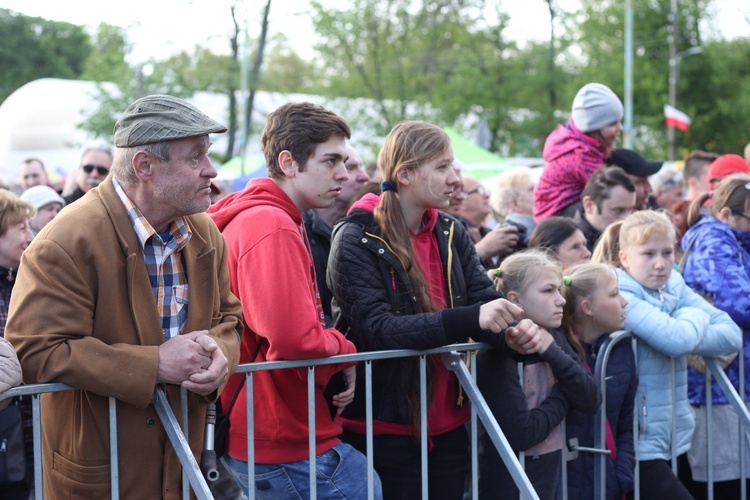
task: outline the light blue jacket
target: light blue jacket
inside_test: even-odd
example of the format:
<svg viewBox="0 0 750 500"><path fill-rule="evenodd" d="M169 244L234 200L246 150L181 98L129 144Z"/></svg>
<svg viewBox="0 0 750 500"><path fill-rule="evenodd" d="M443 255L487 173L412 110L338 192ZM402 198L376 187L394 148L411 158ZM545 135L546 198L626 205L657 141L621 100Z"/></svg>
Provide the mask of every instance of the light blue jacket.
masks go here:
<svg viewBox="0 0 750 500"><path fill-rule="evenodd" d="M726 313L712 306L689 288L679 272L672 272L667 284L659 290L651 290L642 286L621 269L617 269L620 291L627 300L625 330L631 331L638 339L637 362L639 385L635 409L638 413L639 427L639 460L671 459L672 426L675 426L676 454L680 455L689 449L694 429L694 422L687 397L687 367L685 355L691 353L707 356L716 356L735 352L742 347L741 331ZM672 407L674 397L677 421L673 421ZM673 358L674 376L671 369Z"/></svg>

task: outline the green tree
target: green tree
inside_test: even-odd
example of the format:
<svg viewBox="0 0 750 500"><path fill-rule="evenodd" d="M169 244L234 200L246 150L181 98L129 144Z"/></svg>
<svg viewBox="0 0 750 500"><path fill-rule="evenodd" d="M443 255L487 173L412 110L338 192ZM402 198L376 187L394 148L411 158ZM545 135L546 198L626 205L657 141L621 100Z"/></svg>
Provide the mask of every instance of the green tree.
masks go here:
<svg viewBox="0 0 750 500"><path fill-rule="evenodd" d="M4 69L0 74L0 103L4 100L15 90L26 83L41 78L50 77L54 78L75 79L79 77L84 69L85 62L92 49L89 38L83 28L69 23L50 21L37 17L30 17L5 9L0 9L0 39L4 40L0 46L0 67Z"/></svg>
<svg viewBox="0 0 750 500"><path fill-rule="evenodd" d="M634 31L633 36L633 94L634 148L646 156L666 159L667 149L663 105L669 102L669 43L672 23L671 0L633 0ZM567 68L572 74L570 84L561 95L561 103L571 103L577 89L586 83L596 81L610 86L620 97L624 97L624 3L618 0L582 0L581 9L564 15L568 40L578 54L568 53L566 59ZM709 0L678 1L676 52L681 51L693 46L701 45L700 20L708 18ZM705 56L692 56L681 63L682 76L678 93L678 108L690 111L692 105L683 95L688 86L695 86L703 94L706 90L705 82L689 80L690 68L705 63ZM690 135L677 136L684 148L690 141ZM710 98L706 93L701 99Z"/></svg>

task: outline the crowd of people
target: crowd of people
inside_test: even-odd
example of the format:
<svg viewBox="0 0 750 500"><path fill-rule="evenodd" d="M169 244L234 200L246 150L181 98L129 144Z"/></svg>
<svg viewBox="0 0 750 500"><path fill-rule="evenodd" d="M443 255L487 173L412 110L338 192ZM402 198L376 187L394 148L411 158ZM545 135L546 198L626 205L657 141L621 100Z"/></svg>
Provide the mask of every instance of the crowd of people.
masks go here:
<svg viewBox="0 0 750 500"><path fill-rule="evenodd" d="M206 409L219 398L231 424L222 462L232 486L216 498L248 496L249 466L254 468L255 498L306 498L311 495L307 371L303 369L260 371L253 376L253 454L248 449L245 376L231 375L240 363L318 358L369 351L434 348L472 339L491 345L476 356L477 384L540 499L558 497L566 438L588 448L594 446L595 416L602 405L606 419L606 499L633 496L637 468L641 498L708 498L709 445L715 498L739 498L741 470L739 418L715 382L709 412L703 356L717 358L738 390L750 322L750 164L742 156L694 151L680 172L615 145L621 131L622 103L607 86L590 82L576 94L569 119L546 138L542 176L525 167L511 168L490 185L468 175L443 129L420 120L397 123L385 138L373 170L350 143L351 131L344 117L311 103L287 103L269 114L260 138L269 177L251 180L243 190L226 195L214 180L218 172L209 159L210 136L227 129L182 99L159 94L134 101L116 122L112 144L100 140L83 146L77 170L63 194L50 185L42 161L32 158L19 165L20 196L0 189L0 392L23 383L63 382L79 389L42 396L42 458L44 498L108 497L110 490L108 397L117 398L120 494L126 498L181 498L180 464L151 402L155 385L163 384L179 416L180 388L187 389L190 418L187 439L197 457L203 451ZM363 363L322 365L315 370L315 455L317 498L412 498L422 497L420 363L418 357L374 360L368 401ZM479 485L470 484L469 402L457 380L436 355L427 358L428 497L460 500L475 485L482 499L518 498L519 491L485 429L480 427ZM594 499L593 455L584 452L566 465L569 498ZM628 330L638 339L636 352L623 342L614 348L604 373L597 358L618 330ZM5 498L29 498L34 450L27 441L27 477L0 494ZM29 422L30 402L22 398L13 401ZM368 483L367 450L375 467Z"/></svg>

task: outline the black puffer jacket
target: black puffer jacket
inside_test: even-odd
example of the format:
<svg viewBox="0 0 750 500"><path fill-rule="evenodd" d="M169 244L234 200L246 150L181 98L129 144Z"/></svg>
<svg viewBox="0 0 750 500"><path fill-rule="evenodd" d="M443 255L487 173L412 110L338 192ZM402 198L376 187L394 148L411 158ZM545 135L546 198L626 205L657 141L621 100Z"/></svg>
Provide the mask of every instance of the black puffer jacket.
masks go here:
<svg viewBox="0 0 750 500"><path fill-rule="evenodd" d="M506 349L503 336L484 331L479 327L479 308L484 303L500 297L482 266L470 238L463 225L451 216L440 212L434 229L448 282L446 293L449 308L435 313L422 313L417 306L406 271L383 237L372 212L356 209L351 215L341 220L334 229L327 276L328 284L334 296L333 313L336 328L354 342L359 352L392 349L427 349L467 340L471 337ZM373 417L379 420L398 423L410 423L407 395L418 389L418 366L413 358L373 362ZM348 406L344 415L351 417L365 417L365 383L363 367L360 363L354 402Z"/></svg>

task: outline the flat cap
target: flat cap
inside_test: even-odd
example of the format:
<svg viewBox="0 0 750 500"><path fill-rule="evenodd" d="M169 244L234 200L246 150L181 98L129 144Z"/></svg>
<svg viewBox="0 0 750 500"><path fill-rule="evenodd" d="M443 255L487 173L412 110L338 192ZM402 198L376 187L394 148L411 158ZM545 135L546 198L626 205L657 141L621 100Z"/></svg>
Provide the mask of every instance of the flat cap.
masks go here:
<svg viewBox="0 0 750 500"><path fill-rule="evenodd" d="M130 104L125 111L117 121L114 128L114 143L116 147L131 147L204 135L227 132L227 128L204 114L185 100L173 96L156 94L143 97Z"/></svg>

